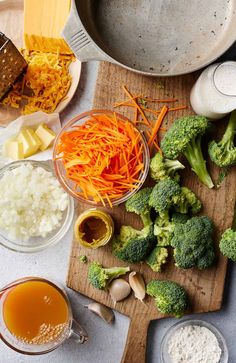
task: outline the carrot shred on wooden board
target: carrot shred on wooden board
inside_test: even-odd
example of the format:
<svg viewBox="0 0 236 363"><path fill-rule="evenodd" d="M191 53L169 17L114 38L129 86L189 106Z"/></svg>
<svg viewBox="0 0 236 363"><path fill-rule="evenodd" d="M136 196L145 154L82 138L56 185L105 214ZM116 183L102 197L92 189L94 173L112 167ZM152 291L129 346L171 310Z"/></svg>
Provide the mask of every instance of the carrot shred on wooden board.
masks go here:
<svg viewBox="0 0 236 363"><path fill-rule="evenodd" d="M132 190L139 188L141 182L140 177L144 170L143 149L143 144L141 136L131 122L121 120L114 112L114 115L104 114L97 114L93 117L90 117L84 124L73 126L69 131L65 131L61 136L56 147L56 154L55 159L60 159L64 165L67 178L75 183L74 190L79 196L101 202L104 206L107 204L111 206L114 201Z"/></svg>
<svg viewBox="0 0 236 363"><path fill-rule="evenodd" d="M178 107L170 108L169 107L169 111L178 111L179 110L186 109L189 107L187 106L176 106Z"/></svg>
<svg viewBox="0 0 236 363"><path fill-rule="evenodd" d="M147 102L151 102L156 103L154 102L161 103L166 103L173 102L177 102L178 100L177 98L165 99L154 99L146 97L142 98Z"/></svg>
<svg viewBox="0 0 236 363"><path fill-rule="evenodd" d="M164 105L162 108L162 109L154 126L151 133L150 137L148 141L148 146L151 148L153 144L155 138L160 128L164 118L168 111L168 107Z"/></svg>
<svg viewBox="0 0 236 363"><path fill-rule="evenodd" d="M140 106L136 99L133 99L133 97L129 90L128 90L126 86L123 85L122 87L127 95L131 98L129 99L132 100L134 104L135 104L142 116L144 121L145 121L148 126L150 123L141 107Z"/></svg>
<svg viewBox="0 0 236 363"><path fill-rule="evenodd" d="M131 102L129 101L132 100L137 99L141 97L141 95L135 95L137 96L133 96L130 98L129 96L129 99L125 100L115 104L114 107L114 108L119 107L123 105L126 105L127 102Z"/></svg>

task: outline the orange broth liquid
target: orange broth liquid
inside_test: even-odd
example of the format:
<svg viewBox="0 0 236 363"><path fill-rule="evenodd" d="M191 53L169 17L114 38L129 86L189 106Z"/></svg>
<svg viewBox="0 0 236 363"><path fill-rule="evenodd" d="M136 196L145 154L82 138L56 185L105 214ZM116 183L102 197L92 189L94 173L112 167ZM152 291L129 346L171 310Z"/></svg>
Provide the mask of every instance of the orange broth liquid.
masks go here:
<svg viewBox="0 0 236 363"><path fill-rule="evenodd" d="M54 286L47 282L41 281L33 280L24 282L11 289L7 295L3 305L3 316L6 326L13 336L14 335L18 339L30 344L45 344L56 340L64 330L68 324L69 318L69 311L67 303L61 292Z"/></svg>

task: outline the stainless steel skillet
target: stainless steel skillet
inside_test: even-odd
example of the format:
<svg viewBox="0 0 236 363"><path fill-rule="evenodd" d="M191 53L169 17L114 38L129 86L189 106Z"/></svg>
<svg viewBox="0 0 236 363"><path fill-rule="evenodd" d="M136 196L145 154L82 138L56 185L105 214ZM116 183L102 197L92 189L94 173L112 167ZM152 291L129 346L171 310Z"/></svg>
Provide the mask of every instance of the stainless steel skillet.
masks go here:
<svg viewBox="0 0 236 363"><path fill-rule="evenodd" d="M225 52L236 40L236 0L73 0L71 12L63 33L64 37L76 55L81 61L96 60L106 60L143 74L155 76L168 76L189 73L205 66L213 61Z"/></svg>

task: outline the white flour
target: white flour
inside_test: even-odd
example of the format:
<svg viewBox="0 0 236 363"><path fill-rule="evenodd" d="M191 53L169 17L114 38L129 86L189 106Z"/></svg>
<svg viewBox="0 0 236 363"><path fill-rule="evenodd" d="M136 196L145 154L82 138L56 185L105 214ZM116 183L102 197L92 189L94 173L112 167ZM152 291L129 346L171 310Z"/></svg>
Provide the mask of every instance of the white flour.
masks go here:
<svg viewBox="0 0 236 363"><path fill-rule="evenodd" d="M170 339L168 345L168 352L170 356L173 363L219 363L221 356L221 349L219 345L218 341L214 334L207 328L196 325L191 325L180 328L175 333Z"/></svg>

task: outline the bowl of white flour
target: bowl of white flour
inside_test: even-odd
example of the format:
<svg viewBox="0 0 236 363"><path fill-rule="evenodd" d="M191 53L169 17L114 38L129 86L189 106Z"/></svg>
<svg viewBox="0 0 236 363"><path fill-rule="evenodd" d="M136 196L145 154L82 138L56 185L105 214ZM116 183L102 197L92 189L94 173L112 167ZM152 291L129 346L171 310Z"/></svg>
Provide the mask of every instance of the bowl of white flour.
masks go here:
<svg viewBox="0 0 236 363"><path fill-rule="evenodd" d="M175 324L168 330L163 338L161 345L161 362L164 363L228 363L228 349L224 338L218 329L214 326L204 321L200 320L187 319L187 320L182 321Z"/></svg>

